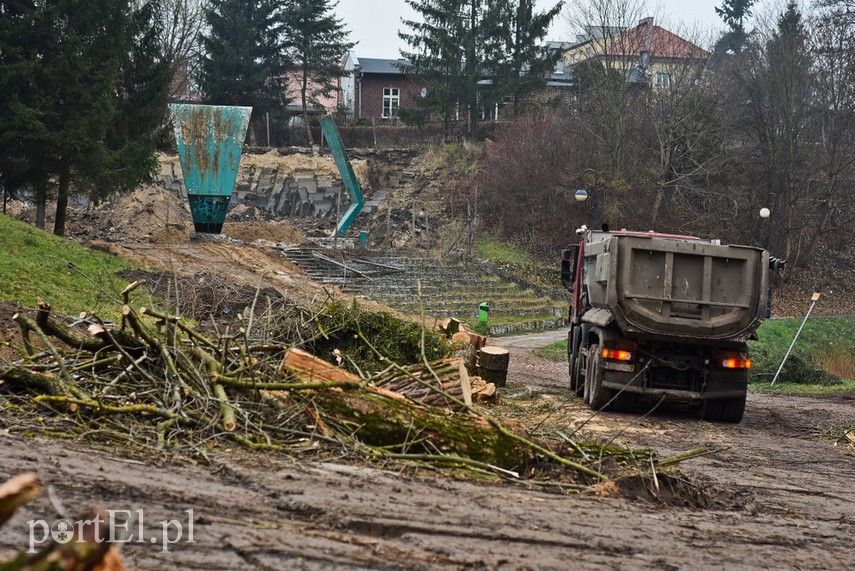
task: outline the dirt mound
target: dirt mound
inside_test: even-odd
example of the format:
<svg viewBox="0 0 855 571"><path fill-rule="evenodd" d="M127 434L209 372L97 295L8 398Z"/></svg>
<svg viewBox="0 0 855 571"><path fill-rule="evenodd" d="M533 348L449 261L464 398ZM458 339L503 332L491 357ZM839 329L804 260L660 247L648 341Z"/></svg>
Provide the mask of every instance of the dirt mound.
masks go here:
<svg viewBox="0 0 855 571"><path fill-rule="evenodd" d="M75 219L70 227L69 235L85 239L98 239L106 241L121 241L138 242L142 241L167 242L184 239L193 231L192 219L189 209L189 205L161 187L155 186L146 186L108 202L86 209Z"/></svg>
<svg viewBox="0 0 855 571"><path fill-rule="evenodd" d="M9 216L13 218L19 218L29 207L23 202L19 200L15 199L8 199L4 205L5 209L5 213Z"/></svg>
<svg viewBox="0 0 855 571"><path fill-rule="evenodd" d="M280 242L290 244L302 244L306 240L300 232L288 223L281 221L244 221L242 222L226 222L223 228L223 233L229 237L250 243L255 241L261 239L273 242Z"/></svg>
<svg viewBox="0 0 855 571"><path fill-rule="evenodd" d="M191 213L187 202L160 186L147 186L96 207L85 210L74 220L70 234L83 239L110 242L146 242L165 245L186 244L194 230ZM305 241L302 234L292 226L282 221L261 221L250 207L238 206L230 214L222 232L229 237L250 243L260 239L291 244L299 244Z"/></svg>

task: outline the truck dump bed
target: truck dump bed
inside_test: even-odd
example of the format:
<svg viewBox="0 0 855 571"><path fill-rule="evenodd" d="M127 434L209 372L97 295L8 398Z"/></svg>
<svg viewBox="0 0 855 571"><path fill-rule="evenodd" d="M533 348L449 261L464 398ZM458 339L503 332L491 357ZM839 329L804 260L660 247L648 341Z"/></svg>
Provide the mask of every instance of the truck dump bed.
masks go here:
<svg viewBox="0 0 855 571"><path fill-rule="evenodd" d="M625 334L646 334L650 336L743 341L758 327L765 313L768 281L768 253L761 249L747 246L721 245L716 241L629 232L594 233L585 246L585 284L590 304L595 308L608 311Z"/></svg>

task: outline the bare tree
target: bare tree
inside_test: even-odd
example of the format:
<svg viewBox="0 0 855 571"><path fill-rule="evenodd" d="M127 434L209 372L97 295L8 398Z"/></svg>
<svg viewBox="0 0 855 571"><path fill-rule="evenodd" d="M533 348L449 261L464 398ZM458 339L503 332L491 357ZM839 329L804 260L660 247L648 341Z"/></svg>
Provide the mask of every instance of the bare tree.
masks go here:
<svg viewBox="0 0 855 571"><path fill-rule="evenodd" d="M675 36L661 33L656 35L650 52L657 61L651 72L651 87L648 92L647 107L648 128L643 130L655 139L652 145L655 150L658 165L651 223L656 226L663 216L671 222L693 225L696 221L690 214L707 217L712 209L706 208L708 200L721 205L722 196L708 185L710 177L722 168L724 160L725 135L720 112L721 100L709 67L710 54L696 45L698 41L675 42ZM668 216L676 202L680 207L676 217ZM699 31L681 34L692 39L699 37Z"/></svg>
<svg viewBox="0 0 855 571"><path fill-rule="evenodd" d="M171 100L192 100L198 91L193 81L200 52L200 37L205 25L205 10L207 6L207 0L161 0L160 18L162 26L162 41L165 55L172 64L173 70L173 80L170 96Z"/></svg>
<svg viewBox="0 0 855 571"><path fill-rule="evenodd" d="M809 50L809 38L805 21L794 2L790 2L785 12L779 15L775 24L760 22L747 46L734 60L730 70L737 86L729 106L734 118L734 152L743 163L743 179L747 190L772 209L769 242L774 254L786 257L794 264L798 263L803 247L812 241L817 229L817 216L822 207L817 199L816 188L822 160L817 143L820 136L816 121L815 80Z"/></svg>
<svg viewBox="0 0 855 571"><path fill-rule="evenodd" d="M855 43L855 0L820 0L816 5L817 10L809 21L811 30L809 42L813 65L816 122L819 126L818 141L819 175L812 190L816 201L822 208L815 222L815 230L803 251L805 256L811 256L822 237L835 234L855 221L855 202L851 196L855 185L855 134L852 129L855 119L855 54L851 48Z"/></svg>
<svg viewBox="0 0 855 571"><path fill-rule="evenodd" d="M633 122L630 118L637 99L637 86L647 78L642 77L642 52L648 52L646 44L648 38L643 31L633 32L642 20L650 16L651 12L645 0L589 0L578 4L569 5L565 17L570 27L576 34L577 44L568 51L569 62L580 71L574 74L578 89L579 110L591 119L582 123L588 130L587 135L602 148L608 157L604 165L596 166L597 170L607 170L613 180L624 178L626 144Z"/></svg>

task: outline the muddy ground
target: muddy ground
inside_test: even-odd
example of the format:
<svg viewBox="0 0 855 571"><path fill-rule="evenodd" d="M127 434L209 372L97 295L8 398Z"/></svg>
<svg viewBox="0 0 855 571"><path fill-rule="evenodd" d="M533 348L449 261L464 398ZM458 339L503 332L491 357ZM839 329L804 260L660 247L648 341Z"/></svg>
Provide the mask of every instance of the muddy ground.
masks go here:
<svg viewBox="0 0 855 571"><path fill-rule="evenodd" d="M217 450L208 466L179 459L130 459L120 451L92 450L81 444L23 436L0 429L0 479L24 471L36 471L53 490L57 502L74 512L93 504L112 510L143 510L144 543L127 543L122 549L131 569L508 569L851 569L855 560L855 457L851 448L836 446L821 434L826 427L855 420L854 400L750 394L744 421L739 425L711 424L674 413L639 419L638 415L600 414L581 429L587 436L635 447L651 447L664 456L703 445L718 452L682 464L682 475L704 494L656 501L656 483L650 478L622 494L601 490L604 495L563 493L517 485L454 480L427 470L399 472L332 462L303 462L287 457L234 450ZM514 401L531 400L548 413L548 426L577 425L590 416L579 400L566 395L566 366L537 357L518 340L512 342L511 371L501 406L512 411ZM22 509L0 532L0 560L28 544L28 519L58 519L47 495ZM179 520L186 541L188 510L193 509L193 543L181 541L162 551L162 520Z"/></svg>
<svg viewBox="0 0 855 571"><path fill-rule="evenodd" d="M542 359L530 350L565 334L559 332L498 341L512 349L510 376L496 409L497 416L523 422L533 433L578 432L576 437L652 449L664 456L703 446L716 452L681 464L681 475L670 483L647 477L632 486L598 488L596 493L567 493L550 487L457 480L425 468L390 471L388 466L355 466L334 458L326 463L220 447L210 452L210 466L179 457L129 457L124 450L93 449L85 444L24 435L14 430L14 419L0 417L0 480L24 471L36 471L53 492L22 508L0 532L0 562L28 545L28 520L57 521L57 508L74 515L95 504L106 510L143 510L143 541L125 544L122 551L131 569L573 569L855 569L855 449L843 440L837 447L828 435L837 426L855 427L855 399L750 394L744 420L739 425L711 424L671 411L645 417L604 413L592 418L580 400L568 395L566 365ZM142 193L107 211L113 218L102 218L96 211L72 229L80 240L98 240L99 247L133 259L157 271L175 272L193 280L216 276L253 292L261 284L287 296L331 296L290 264L269 243L299 243L303 238L285 225L273 229L250 221L229 228L243 233L230 240L189 241L188 215L182 206L165 207L157 193ZM162 547L162 520L181 522L183 537L165 552ZM0 302L0 327L5 337L17 333L10 316L17 308ZM188 512L193 509L193 543L188 542ZM134 220L136 225L117 225L116 219ZM171 538L176 539L177 526L171 523Z"/></svg>

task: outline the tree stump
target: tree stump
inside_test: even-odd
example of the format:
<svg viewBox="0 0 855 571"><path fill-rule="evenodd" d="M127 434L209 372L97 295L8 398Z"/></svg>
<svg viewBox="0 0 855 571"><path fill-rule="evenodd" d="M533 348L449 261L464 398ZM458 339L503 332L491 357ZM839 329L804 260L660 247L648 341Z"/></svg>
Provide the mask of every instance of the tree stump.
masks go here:
<svg viewBox="0 0 855 571"><path fill-rule="evenodd" d="M505 386L507 377L507 372L509 364L509 352L503 348L491 346L484 346L479 351L479 372L482 379L497 386Z"/></svg>

